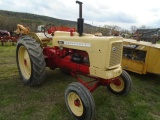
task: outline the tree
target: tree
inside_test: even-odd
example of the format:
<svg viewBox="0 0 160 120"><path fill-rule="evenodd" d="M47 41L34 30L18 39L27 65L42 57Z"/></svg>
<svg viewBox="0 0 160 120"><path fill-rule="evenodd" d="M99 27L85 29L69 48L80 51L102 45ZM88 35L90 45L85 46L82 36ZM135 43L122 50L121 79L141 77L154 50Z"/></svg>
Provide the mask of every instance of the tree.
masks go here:
<svg viewBox="0 0 160 120"><path fill-rule="evenodd" d="M137 29L137 27L135 26L131 26L131 33L135 33Z"/></svg>

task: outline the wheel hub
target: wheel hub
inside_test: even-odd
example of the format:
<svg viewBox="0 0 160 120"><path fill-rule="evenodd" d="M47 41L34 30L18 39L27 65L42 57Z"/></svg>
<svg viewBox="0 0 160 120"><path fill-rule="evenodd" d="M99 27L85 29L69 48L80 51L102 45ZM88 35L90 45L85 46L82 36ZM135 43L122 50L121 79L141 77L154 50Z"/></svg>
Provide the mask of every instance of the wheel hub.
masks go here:
<svg viewBox="0 0 160 120"><path fill-rule="evenodd" d="M74 101L74 105L78 107L80 107L81 103L80 105L80 101L81 100L77 99Z"/></svg>
<svg viewBox="0 0 160 120"><path fill-rule="evenodd" d="M82 115L84 110L82 101L81 100L78 94L74 92L70 92L68 96L68 103L71 110L76 116L81 116Z"/></svg>
<svg viewBox="0 0 160 120"><path fill-rule="evenodd" d="M117 86L120 86L121 85L121 81L119 79L115 79L113 83Z"/></svg>
<svg viewBox="0 0 160 120"><path fill-rule="evenodd" d="M120 76L116 78L109 84L109 85L113 91L119 92L123 90L125 86L124 87L124 82L122 78Z"/></svg>
<svg viewBox="0 0 160 120"><path fill-rule="evenodd" d="M24 59L24 65L27 66L27 61L28 60Z"/></svg>

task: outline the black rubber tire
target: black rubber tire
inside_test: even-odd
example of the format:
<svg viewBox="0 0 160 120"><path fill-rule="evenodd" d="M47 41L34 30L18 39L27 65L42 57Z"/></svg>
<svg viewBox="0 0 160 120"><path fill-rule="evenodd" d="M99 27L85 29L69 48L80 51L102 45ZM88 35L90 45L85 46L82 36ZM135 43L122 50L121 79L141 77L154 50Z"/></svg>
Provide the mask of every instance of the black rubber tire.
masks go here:
<svg viewBox="0 0 160 120"><path fill-rule="evenodd" d="M112 94L121 95L127 95L130 91L132 87L132 80L130 76L127 72L123 70L121 75L119 77L123 80L124 84L124 88L120 91L116 91L110 86L111 84L107 86L110 92L114 93Z"/></svg>
<svg viewBox="0 0 160 120"><path fill-rule="evenodd" d="M68 109L71 115L72 115L78 120L92 120L94 118L95 112L95 103L91 93L90 92L85 86L78 82L74 82L70 84L69 85L66 89L65 92L65 102ZM69 103L70 105L68 98L69 100L69 97L70 93L78 95L78 96L80 99L82 103L83 107L83 111L81 115L77 115L71 110L74 110L70 107Z"/></svg>
<svg viewBox="0 0 160 120"><path fill-rule="evenodd" d="M22 79L22 81L25 85L34 86L39 85L45 78L45 68L46 64L44 58L43 51L38 42L36 42L36 40L31 37L26 35L27 36L22 36L22 37L18 39L16 50L16 59L17 65L20 75ZM24 76L20 67L19 58L18 60L19 53L18 55L19 51L20 46L21 47L25 47L28 53L30 59L31 69L31 73L29 78L27 80Z"/></svg>

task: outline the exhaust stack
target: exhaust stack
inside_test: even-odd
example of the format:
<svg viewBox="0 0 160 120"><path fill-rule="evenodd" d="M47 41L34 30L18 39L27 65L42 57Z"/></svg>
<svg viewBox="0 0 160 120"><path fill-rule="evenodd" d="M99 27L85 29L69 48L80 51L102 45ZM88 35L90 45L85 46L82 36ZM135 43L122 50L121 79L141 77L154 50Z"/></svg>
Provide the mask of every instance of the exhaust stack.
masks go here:
<svg viewBox="0 0 160 120"><path fill-rule="evenodd" d="M83 28L84 20L82 17L82 5L83 3L79 1L76 1L77 4L79 4L79 18L77 20L77 27L79 35L80 36L82 36L83 32Z"/></svg>

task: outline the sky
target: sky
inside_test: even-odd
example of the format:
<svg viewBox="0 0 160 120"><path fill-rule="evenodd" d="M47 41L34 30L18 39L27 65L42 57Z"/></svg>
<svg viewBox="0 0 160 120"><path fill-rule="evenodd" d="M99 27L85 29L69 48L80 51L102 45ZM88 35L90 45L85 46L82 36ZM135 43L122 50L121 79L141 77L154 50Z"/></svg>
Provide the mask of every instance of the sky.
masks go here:
<svg viewBox="0 0 160 120"><path fill-rule="evenodd" d="M131 26L135 26L138 28L144 25L150 28L159 28L160 26L160 13L159 0L79 0L84 3L83 4L83 16L85 23L87 23L96 26L112 25L116 25L124 29L126 29L130 30ZM69 20L76 21L79 16L79 5L74 2L77 0L0 0L0 10L5 10L17 12L31 13L41 15L43 15L55 18Z"/></svg>

